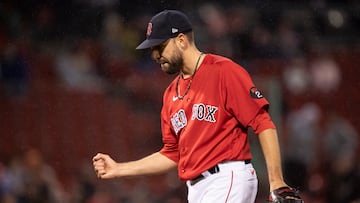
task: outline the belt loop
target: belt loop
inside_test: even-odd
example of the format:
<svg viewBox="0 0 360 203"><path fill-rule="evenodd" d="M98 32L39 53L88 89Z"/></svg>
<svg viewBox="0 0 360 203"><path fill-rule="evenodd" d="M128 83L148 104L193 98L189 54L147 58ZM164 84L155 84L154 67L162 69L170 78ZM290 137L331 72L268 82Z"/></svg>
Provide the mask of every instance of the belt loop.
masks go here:
<svg viewBox="0 0 360 203"><path fill-rule="evenodd" d="M220 169L218 165L216 165L214 169L215 169L214 172L214 173L218 173L220 170Z"/></svg>
<svg viewBox="0 0 360 203"><path fill-rule="evenodd" d="M216 166L212 167L206 171L205 171L201 174L205 177L207 177L211 175L219 172L220 170L218 165L214 165Z"/></svg>
<svg viewBox="0 0 360 203"><path fill-rule="evenodd" d="M213 174L211 173L207 170L208 171L204 171L203 173L200 174L205 178L209 176Z"/></svg>

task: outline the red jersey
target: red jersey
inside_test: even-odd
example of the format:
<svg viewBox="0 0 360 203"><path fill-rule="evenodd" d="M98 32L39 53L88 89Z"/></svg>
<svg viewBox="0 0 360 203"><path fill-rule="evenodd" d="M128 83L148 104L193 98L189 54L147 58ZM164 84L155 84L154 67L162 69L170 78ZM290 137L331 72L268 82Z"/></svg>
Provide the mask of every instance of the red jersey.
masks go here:
<svg viewBox="0 0 360 203"><path fill-rule="evenodd" d="M186 180L193 179L201 173L220 162L228 160L248 160L252 158L248 141L248 136L247 132L250 122L254 119L261 109L267 109L269 103L255 87L247 71L240 66L229 59L224 57L211 54L207 54L198 69L192 80L190 88L188 92L183 99L177 98L177 91L176 89L178 78L175 79L164 92L163 103L163 107L161 113L162 135L164 145L160 152L170 159L178 163L178 173L181 180ZM182 96L186 90L190 78L185 79L181 78L178 85ZM272 121L267 126L273 127Z"/></svg>

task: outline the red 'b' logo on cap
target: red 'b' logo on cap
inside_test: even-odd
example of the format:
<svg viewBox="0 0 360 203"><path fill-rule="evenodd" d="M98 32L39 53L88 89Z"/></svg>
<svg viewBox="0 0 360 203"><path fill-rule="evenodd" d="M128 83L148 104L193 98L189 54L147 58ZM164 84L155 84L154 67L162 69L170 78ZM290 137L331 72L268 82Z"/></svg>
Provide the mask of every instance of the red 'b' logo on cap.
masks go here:
<svg viewBox="0 0 360 203"><path fill-rule="evenodd" d="M148 23L147 31L146 35L149 36L150 36L150 35L152 31L152 23Z"/></svg>

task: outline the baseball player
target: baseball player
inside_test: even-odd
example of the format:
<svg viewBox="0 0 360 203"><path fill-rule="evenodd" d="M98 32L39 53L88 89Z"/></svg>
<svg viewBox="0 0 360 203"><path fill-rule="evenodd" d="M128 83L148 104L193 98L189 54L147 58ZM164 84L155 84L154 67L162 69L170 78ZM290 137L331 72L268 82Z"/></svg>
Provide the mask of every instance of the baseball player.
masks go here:
<svg viewBox="0 0 360 203"><path fill-rule="evenodd" d="M122 162L117 162L108 155L99 153L93 157L93 165L98 177L102 179L155 174L162 173L177 167L179 178L187 183L188 191L188 203L215 203L226 202L247 203L254 202L257 194L258 182L255 170L250 162L252 158L247 134L248 128L252 128L259 138L267 166L270 186L269 202L303 202L295 189L291 188L284 182L281 167L281 160L276 129L268 113L269 104L260 91L256 88L247 72L239 65L227 58L217 55L201 52L195 45L192 25L184 13L174 10L165 10L155 15L148 24L147 31L147 39L140 44L136 49L151 49L152 58L159 64L164 72L171 74L178 74L165 91L163 97L163 106L161 112L161 117L163 148L159 151L136 161Z"/></svg>

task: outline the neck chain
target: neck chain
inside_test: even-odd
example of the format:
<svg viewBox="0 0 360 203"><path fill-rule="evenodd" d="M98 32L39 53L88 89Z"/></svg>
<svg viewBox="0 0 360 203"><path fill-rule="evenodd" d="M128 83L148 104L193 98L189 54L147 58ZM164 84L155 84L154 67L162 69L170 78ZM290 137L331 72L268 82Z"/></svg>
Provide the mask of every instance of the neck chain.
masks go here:
<svg viewBox="0 0 360 203"><path fill-rule="evenodd" d="M180 100L182 100L187 94L189 92L192 81L198 68L199 62L203 53L201 52L197 60L195 67L194 72L191 77L189 82L188 83L187 87L183 95L180 95L180 89L179 84L181 76L181 73L180 73L176 84L177 98Z"/></svg>

